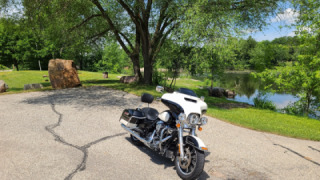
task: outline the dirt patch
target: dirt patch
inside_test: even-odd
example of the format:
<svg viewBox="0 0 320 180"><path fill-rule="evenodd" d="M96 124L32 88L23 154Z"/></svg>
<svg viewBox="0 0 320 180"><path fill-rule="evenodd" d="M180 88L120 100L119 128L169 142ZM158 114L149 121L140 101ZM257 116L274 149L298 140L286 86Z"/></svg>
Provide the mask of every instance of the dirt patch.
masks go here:
<svg viewBox="0 0 320 180"><path fill-rule="evenodd" d="M225 109L240 108L248 108L253 107L252 105L245 103L210 103L210 105L216 106L216 107Z"/></svg>

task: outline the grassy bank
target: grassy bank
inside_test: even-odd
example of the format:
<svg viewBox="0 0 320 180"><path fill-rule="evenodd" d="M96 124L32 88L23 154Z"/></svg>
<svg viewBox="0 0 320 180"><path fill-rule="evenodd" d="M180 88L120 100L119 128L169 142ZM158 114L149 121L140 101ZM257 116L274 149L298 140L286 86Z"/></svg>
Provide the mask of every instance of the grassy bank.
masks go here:
<svg viewBox="0 0 320 180"><path fill-rule="evenodd" d="M246 106L240 103L235 103L235 102L220 98L208 97L206 89L201 89L198 87L206 85L204 82L190 79L178 79L176 86L179 87L187 87L194 90L199 96L205 96L209 108L207 114L227 122L252 129L292 137L320 141L320 121L305 117L301 117L283 114L267 110L261 110ZM116 74L110 74L108 79L102 79L102 73L79 71L79 76L83 86L104 86L128 92L133 94L140 95L144 92L147 92L157 97L161 97L161 94L155 91L155 86L151 86L131 84L123 84L119 83L119 77L122 75ZM24 84L37 83L43 84L45 90L52 89L49 82L45 81L46 78L41 77L49 74L45 71L14 71L12 72L0 72L0 80L4 80L8 84L10 88L8 93L14 93L25 92L23 89Z"/></svg>

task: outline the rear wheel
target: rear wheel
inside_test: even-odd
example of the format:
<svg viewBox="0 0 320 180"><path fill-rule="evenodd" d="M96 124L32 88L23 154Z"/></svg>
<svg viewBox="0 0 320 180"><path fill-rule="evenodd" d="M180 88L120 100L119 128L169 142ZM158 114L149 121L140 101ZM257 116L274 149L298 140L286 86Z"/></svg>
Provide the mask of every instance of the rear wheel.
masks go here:
<svg viewBox="0 0 320 180"><path fill-rule="evenodd" d="M204 152L197 149L189 145L186 145L184 148L184 154L186 158L183 161L180 157L179 150L175 159L175 165L177 173L181 179L188 180L195 179L200 176L200 175L202 172L204 167L205 157Z"/></svg>
<svg viewBox="0 0 320 180"><path fill-rule="evenodd" d="M143 143L131 134L130 133L130 138L133 144L137 146L142 146L143 144Z"/></svg>

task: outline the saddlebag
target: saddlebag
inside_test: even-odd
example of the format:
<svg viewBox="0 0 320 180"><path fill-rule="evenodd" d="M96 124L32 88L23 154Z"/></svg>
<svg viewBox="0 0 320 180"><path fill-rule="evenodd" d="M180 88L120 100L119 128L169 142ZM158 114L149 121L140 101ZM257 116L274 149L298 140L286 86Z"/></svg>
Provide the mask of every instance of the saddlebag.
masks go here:
<svg viewBox="0 0 320 180"><path fill-rule="evenodd" d="M142 112L138 110L132 109L125 109L122 114L119 121L126 126L130 128L132 128L136 127L139 122L144 120L145 118Z"/></svg>

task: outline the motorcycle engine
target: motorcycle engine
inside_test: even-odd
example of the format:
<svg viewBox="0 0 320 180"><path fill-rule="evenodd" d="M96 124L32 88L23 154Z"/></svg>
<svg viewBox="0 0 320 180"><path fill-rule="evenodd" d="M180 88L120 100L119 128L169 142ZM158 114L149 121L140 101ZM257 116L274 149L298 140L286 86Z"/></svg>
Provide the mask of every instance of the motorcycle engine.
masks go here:
<svg viewBox="0 0 320 180"><path fill-rule="evenodd" d="M164 122L160 120L160 121L157 122L156 127L156 132L159 137L160 137L161 130L165 127L165 126Z"/></svg>

